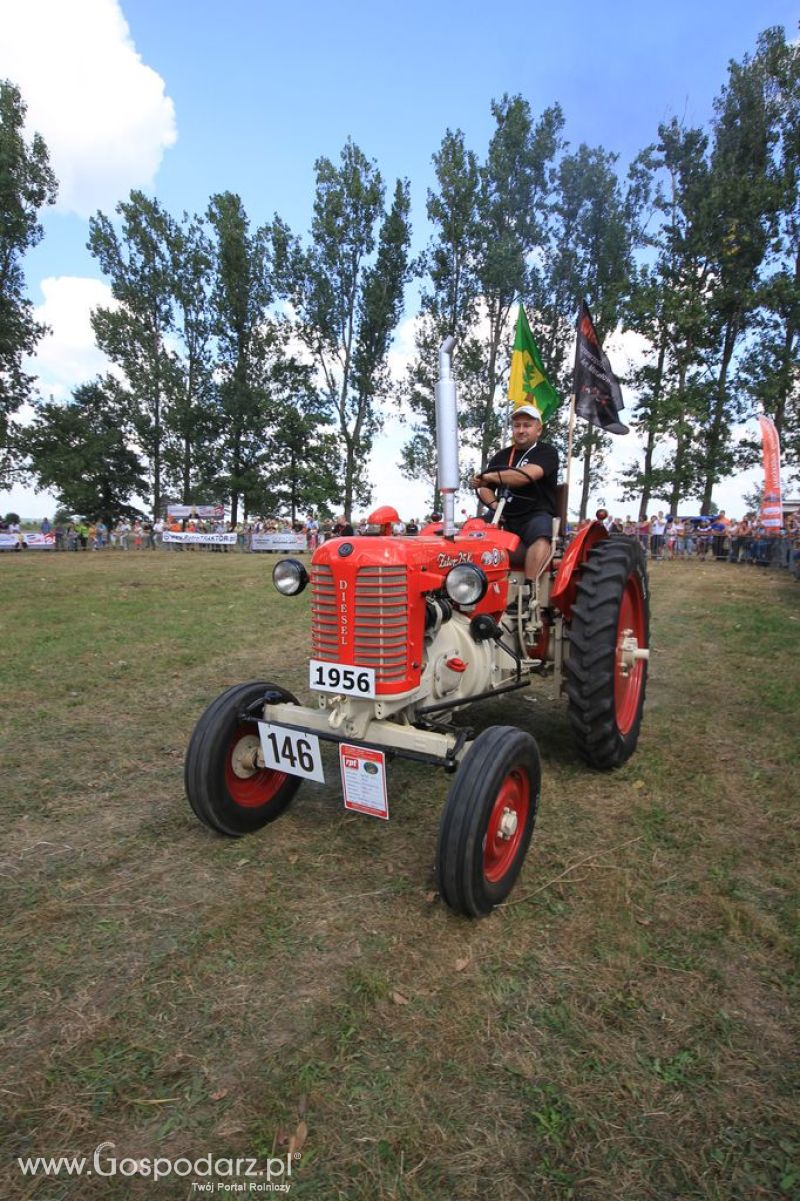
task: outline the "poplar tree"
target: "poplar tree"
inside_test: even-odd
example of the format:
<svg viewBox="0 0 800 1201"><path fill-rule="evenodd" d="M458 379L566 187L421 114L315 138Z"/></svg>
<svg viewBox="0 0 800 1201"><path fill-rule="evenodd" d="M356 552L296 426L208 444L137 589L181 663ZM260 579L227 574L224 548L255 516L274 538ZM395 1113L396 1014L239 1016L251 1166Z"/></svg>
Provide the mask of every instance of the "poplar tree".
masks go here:
<svg viewBox="0 0 800 1201"><path fill-rule="evenodd" d="M173 308L173 259L172 252L173 220L157 200L146 197L141 191L132 191L129 199L115 206L121 220L119 233L109 217L99 212L90 222L89 248L109 280L116 307L95 309L91 320L99 348L124 372L133 401L135 432L148 461L153 512L157 516L163 508L165 443L167 438L166 411L170 402L180 395L181 375L169 344L176 330Z"/></svg>
<svg viewBox="0 0 800 1201"><path fill-rule="evenodd" d="M773 154L778 135L762 53L730 64L728 80L716 100L709 180L709 219L706 227L707 249L713 268L707 300L708 326L713 343L709 363L711 377L703 415L703 441L700 450L702 512L709 512L714 484L731 473L737 460L732 431L744 412L737 393L729 387L736 354L756 310L760 274L771 238L775 233L780 191Z"/></svg>
<svg viewBox="0 0 800 1201"><path fill-rule="evenodd" d="M743 355L737 382L747 394L752 412L761 406L775 423L781 443L783 463L796 470L800 465L800 45L786 42L782 27L768 29L759 37L757 59L763 72L774 138L772 160L777 199L776 229L770 244L756 295L756 309L751 322L752 336ZM761 454L759 445L745 446L744 463L756 462Z"/></svg>
<svg viewBox="0 0 800 1201"><path fill-rule="evenodd" d="M403 180L396 183L390 208L385 207L385 187L377 166L349 139L342 150L338 166L323 156L315 164L316 186L310 248L306 250L278 216L273 224L273 241L282 295L290 301L296 317L294 329L319 373L320 387L335 417L343 463L343 508L350 521L355 501L366 502L370 493L366 475L367 460L382 420L378 404L390 391L387 358L392 337L402 312L404 287L410 276L409 184Z"/></svg>
<svg viewBox="0 0 800 1201"><path fill-rule="evenodd" d="M417 266L426 279L415 329L415 354L400 388L400 399L412 414L411 436L401 450L400 473L409 480L421 479L431 489L431 511L438 510L435 387L438 371L438 351L448 333L456 336L460 400L459 423L464 430L468 429L467 410L474 410L480 399L480 344L472 329L477 314L479 291L477 274L481 241L478 205L480 178L477 156L465 146L463 132L447 130L439 149L432 157L438 190L427 192L427 216L437 233Z"/></svg>
<svg viewBox="0 0 800 1201"><path fill-rule="evenodd" d="M264 443L264 429L269 423L269 379L280 350L277 326L269 311L274 295L271 267L269 230L265 226L251 231L250 221L239 196L229 192L212 197L207 214L214 236L213 328L217 347L216 365L219 377L219 401L221 484L230 496L232 524L238 521L240 500L258 493Z"/></svg>
<svg viewBox="0 0 800 1201"><path fill-rule="evenodd" d="M578 302L583 295L589 301L598 337L602 344L621 322L624 300L630 289L633 272L633 248L637 241L641 188L638 175L633 173L626 188L620 181L616 170L617 156L600 147L591 148L583 144L575 152L564 156L558 166L552 260L549 272L552 301L552 330L549 347L557 379L559 367L564 373L562 385L567 396L571 394L572 384L565 352L565 317L573 322ZM603 480L603 464L609 445L609 436L579 420L576 424L576 440L573 454L582 458L583 470L579 514L581 521L586 517L590 488ZM573 341L571 324L568 345Z"/></svg>
<svg viewBox="0 0 800 1201"><path fill-rule="evenodd" d="M645 243L656 254L652 262L640 267L626 311L626 327L643 336L651 346L644 363L633 372L631 383L638 393L632 422L646 442L643 463L630 465L621 477L625 499L640 497L639 519L646 517L652 497L662 497L675 514L681 501L698 492L700 476L699 440L707 382L707 362L711 347L707 316L707 297L713 267L707 255L709 190L708 139L702 130L685 127L675 119L658 127L658 142L640 154L636 167L647 176L656 222Z"/></svg>
<svg viewBox="0 0 800 1201"><path fill-rule="evenodd" d="M182 220L171 224L168 248L171 266L171 283L175 344L172 352L175 371L175 385L171 390L165 412L165 475L181 503L207 503L216 498L214 481L218 470L218 444L221 428L217 386L214 377L215 364L211 294L213 271L213 254L210 240L200 218L184 214Z"/></svg>
<svg viewBox="0 0 800 1201"><path fill-rule="evenodd" d="M563 117L559 106L551 106L536 120L526 99L505 95L491 106L495 127L483 163L465 146L463 132L448 130L433 160L436 172L436 189L428 194L427 212L435 231L422 261L425 274L421 317L416 333L416 353L406 378L402 397L417 418L404 457L406 472L418 464L431 463L434 453L435 421L434 396L438 350L444 336L452 332L458 339L459 420L464 438L484 464L505 430L505 396L512 341L512 319L517 301L536 291L539 272L537 253L542 253L551 203L552 163L559 148Z"/></svg>

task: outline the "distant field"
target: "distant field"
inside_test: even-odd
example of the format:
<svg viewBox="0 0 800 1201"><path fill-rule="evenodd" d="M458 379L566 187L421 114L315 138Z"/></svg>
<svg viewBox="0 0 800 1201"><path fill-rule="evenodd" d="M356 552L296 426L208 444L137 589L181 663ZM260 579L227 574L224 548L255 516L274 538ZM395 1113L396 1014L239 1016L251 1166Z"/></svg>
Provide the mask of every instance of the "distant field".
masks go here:
<svg viewBox="0 0 800 1201"><path fill-rule="evenodd" d="M798 757L800 585L784 576L715 562L654 564L651 678L641 748L622 770L608 776L581 767L572 752L565 710L540 695L489 702L469 716L471 724L520 723L539 738L545 772L540 822L524 873L508 904L480 924L456 918L435 898L431 875L438 820L449 781L424 766L398 762L390 771L389 823L344 813L337 787L304 786L287 815L249 840L222 840L197 824L182 794L182 759L194 722L207 703L230 683L265 677L306 696L308 597L281 599L269 583L273 557L155 552L0 557L3 848L0 854L3 1045L0 1078L4 1132L0 1195L10 1198L193 1198L190 1178L22 1176L16 1156L85 1155L109 1140L117 1157L268 1157L294 1151L291 1197L324 1201L562 1201L747 1201L800 1195L798 1112Z"/></svg>

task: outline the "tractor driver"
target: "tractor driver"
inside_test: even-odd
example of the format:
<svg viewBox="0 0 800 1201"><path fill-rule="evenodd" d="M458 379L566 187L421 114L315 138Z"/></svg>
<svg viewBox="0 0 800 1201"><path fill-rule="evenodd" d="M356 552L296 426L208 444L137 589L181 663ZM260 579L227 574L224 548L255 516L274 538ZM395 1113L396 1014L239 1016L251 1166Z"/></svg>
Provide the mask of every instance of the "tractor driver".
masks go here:
<svg viewBox="0 0 800 1201"><path fill-rule="evenodd" d="M542 432L542 422L539 410L533 404L524 404L514 410L511 420L512 444L493 456L485 471L473 477L471 483L484 503L494 510L498 499L497 492L506 491L508 495L502 517L503 526L519 536L525 548L524 574L528 583L534 584L550 557L553 519L557 512L556 492L558 468L558 454L554 447L539 440Z"/></svg>

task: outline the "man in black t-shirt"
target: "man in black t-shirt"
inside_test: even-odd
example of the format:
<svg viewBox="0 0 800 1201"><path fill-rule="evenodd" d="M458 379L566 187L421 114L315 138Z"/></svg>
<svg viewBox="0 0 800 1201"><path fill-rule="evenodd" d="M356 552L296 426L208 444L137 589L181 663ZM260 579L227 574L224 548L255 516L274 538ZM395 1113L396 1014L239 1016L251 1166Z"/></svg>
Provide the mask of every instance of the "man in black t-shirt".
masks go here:
<svg viewBox="0 0 800 1201"><path fill-rule="evenodd" d="M341 515L336 521L332 528L332 537L353 537L354 533L353 526L347 520L345 515Z"/></svg>
<svg viewBox="0 0 800 1201"><path fill-rule="evenodd" d="M552 521L557 512L556 492L558 468L558 454L553 446L539 441L542 430L541 415L534 405L526 404L514 410L512 417L512 444L494 455L484 472L474 477L471 482L484 502L492 507L496 505L498 492L510 492L503 513L502 524L521 539L526 548L524 571L526 580L535 582L550 556Z"/></svg>

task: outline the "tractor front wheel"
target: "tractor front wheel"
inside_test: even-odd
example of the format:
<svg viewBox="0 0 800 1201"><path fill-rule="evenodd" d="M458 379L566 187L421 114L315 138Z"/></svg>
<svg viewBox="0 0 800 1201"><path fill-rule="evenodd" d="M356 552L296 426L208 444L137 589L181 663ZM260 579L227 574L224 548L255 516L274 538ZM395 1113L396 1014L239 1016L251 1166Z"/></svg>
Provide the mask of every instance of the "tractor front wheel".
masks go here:
<svg viewBox="0 0 800 1201"><path fill-rule="evenodd" d="M279 695L283 702L298 703L292 694L268 682L254 681L232 687L216 698L200 718L193 732L186 755L184 777L186 793L194 813L205 824L219 833L236 837L255 831L276 818L286 809L299 787L301 779L257 764L260 747L258 727L254 721L243 718L244 711L270 691Z"/></svg>
<svg viewBox="0 0 800 1201"><path fill-rule="evenodd" d="M611 538L596 545L582 566L569 631L569 653L566 666L570 721L580 754L592 766L605 769L618 767L630 757L638 741L645 696L649 637L649 597L645 559L639 543L628 537Z"/></svg>
<svg viewBox="0 0 800 1201"><path fill-rule="evenodd" d="M518 877L532 836L540 793L541 769L537 744L530 734L511 726L493 726L482 732L467 751L448 794L440 826L437 854L437 880L440 893L454 911L474 917L484 916L507 897Z"/></svg>

